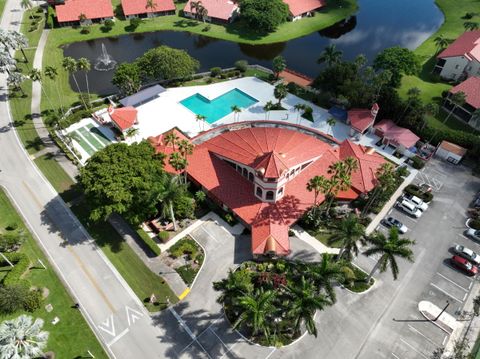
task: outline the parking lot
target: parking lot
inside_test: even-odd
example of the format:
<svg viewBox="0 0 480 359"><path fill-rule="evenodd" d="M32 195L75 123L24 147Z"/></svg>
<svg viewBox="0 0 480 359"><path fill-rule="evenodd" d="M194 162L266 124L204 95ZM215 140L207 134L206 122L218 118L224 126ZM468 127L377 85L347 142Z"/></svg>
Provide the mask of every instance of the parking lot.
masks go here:
<svg viewBox="0 0 480 359"><path fill-rule="evenodd" d="M407 226L408 230L404 237L415 239L417 243L414 250L416 257L421 255L421 273L416 273L411 281L417 281L423 287L419 291L420 295L412 297L407 308L402 313L402 318L393 318L398 338L392 343L390 357L395 358L423 358L428 359L436 348L444 346L448 341L451 331L426 320L418 310L418 301L429 301L442 309L447 306L446 312L458 319L462 312L466 300L476 279L467 275L451 265L450 259L454 253L452 248L458 244L463 245L478 253L480 252L480 245L468 238L463 234L465 230L466 212L471 200L480 187L480 183L464 169L460 175L459 171L463 168L434 160L422 171L418 174L413 183L417 184L427 183L431 186L434 198L426 212L419 218L413 218L397 208L391 209L387 215L397 219ZM388 234L388 228L381 224L377 230Z"/></svg>

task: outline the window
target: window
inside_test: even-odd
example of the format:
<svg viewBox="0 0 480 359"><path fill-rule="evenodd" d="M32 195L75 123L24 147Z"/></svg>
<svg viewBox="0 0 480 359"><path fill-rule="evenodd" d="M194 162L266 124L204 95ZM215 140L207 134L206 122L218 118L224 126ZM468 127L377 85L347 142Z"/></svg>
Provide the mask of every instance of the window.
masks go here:
<svg viewBox="0 0 480 359"><path fill-rule="evenodd" d="M272 191L267 191L266 194L266 200L273 200L274 198L274 192Z"/></svg>
<svg viewBox="0 0 480 359"><path fill-rule="evenodd" d="M242 167L237 165L237 169L236 167L237 172L241 173L242 171Z"/></svg>
<svg viewBox="0 0 480 359"><path fill-rule="evenodd" d="M303 164L301 167L302 170L308 166L311 162L306 162L308 163Z"/></svg>
<svg viewBox="0 0 480 359"><path fill-rule="evenodd" d="M262 197L263 196L263 192L261 188L259 187L257 187L256 190L256 194L258 197Z"/></svg>
<svg viewBox="0 0 480 359"><path fill-rule="evenodd" d="M248 177L249 181L253 182L254 181L254 177L253 173L249 172Z"/></svg>
<svg viewBox="0 0 480 359"><path fill-rule="evenodd" d="M281 187L277 192L277 193L280 197L283 193L283 187Z"/></svg>
<svg viewBox="0 0 480 359"><path fill-rule="evenodd" d="M248 172L246 168L243 168L242 170L242 174L244 177L248 177Z"/></svg>
<svg viewBox="0 0 480 359"><path fill-rule="evenodd" d="M293 176L295 171L294 170L293 168L291 172L290 171L290 176Z"/></svg>

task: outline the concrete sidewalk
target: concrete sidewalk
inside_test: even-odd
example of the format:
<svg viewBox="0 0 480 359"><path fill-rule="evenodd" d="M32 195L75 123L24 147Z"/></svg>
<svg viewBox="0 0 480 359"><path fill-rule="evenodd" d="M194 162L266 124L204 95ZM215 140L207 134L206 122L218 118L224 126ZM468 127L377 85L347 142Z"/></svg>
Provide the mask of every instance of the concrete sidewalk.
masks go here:
<svg viewBox="0 0 480 359"><path fill-rule="evenodd" d="M323 253L338 254L340 250L341 249L335 248L333 248L326 246L318 240L309 234L303 229L300 226L296 225L291 228L291 229L296 236L301 240L305 242L315 249L318 253Z"/></svg>
<svg viewBox="0 0 480 359"><path fill-rule="evenodd" d="M456 319L451 315L445 311L442 313L443 309L440 308L432 303L428 301L422 301L418 303L418 309L424 317L430 321L448 334L451 334L460 327Z"/></svg>

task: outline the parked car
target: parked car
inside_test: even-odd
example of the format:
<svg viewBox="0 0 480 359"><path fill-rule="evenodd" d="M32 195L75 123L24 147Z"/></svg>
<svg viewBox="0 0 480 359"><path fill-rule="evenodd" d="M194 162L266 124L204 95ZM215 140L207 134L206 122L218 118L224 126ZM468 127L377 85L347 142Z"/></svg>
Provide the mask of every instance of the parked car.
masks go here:
<svg viewBox="0 0 480 359"><path fill-rule="evenodd" d="M467 274L472 276L477 274L478 272L478 268L470 263L469 261L459 256L455 255L451 258L451 264L455 267L463 271Z"/></svg>
<svg viewBox="0 0 480 359"><path fill-rule="evenodd" d="M421 217L423 213L415 204L405 199L401 200L402 201L397 202L397 207L409 215L414 217L417 218Z"/></svg>
<svg viewBox="0 0 480 359"><path fill-rule="evenodd" d="M469 229L465 231L465 235L475 240L480 241L480 230L472 229L474 228L469 228Z"/></svg>
<svg viewBox="0 0 480 359"><path fill-rule="evenodd" d="M424 183L422 183L418 185L419 189L422 193L432 192L432 186L428 185L430 184Z"/></svg>
<svg viewBox="0 0 480 359"><path fill-rule="evenodd" d="M418 197L415 196L407 193L403 195L403 198L413 203L418 208L424 212L425 211L428 209L428 204Z"/></svg>
<svg viewBox="0 0 480 359"><path fill-rule="evenodd" d="M398 228L399 233L403 234L407 232L408 230L407 225L406 227L403 223L396 219L390 216L390 217L383 219L382 223L387 227L394 227Z"/></svg>
<svg viewBox="0 0 480 359"><path fill-rule="evenodd" d="M480 265L480 255L474 252L470 249L461 245L456 245L454 248L455 253L459 256L464 258L471 262L471 263L476 265Z"/></svg>

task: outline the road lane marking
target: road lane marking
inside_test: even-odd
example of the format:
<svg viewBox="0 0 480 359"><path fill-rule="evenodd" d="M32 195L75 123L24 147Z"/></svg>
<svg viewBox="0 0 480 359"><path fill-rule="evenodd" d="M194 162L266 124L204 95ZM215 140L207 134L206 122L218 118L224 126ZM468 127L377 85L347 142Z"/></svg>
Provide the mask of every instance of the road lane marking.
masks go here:
<svg viewBox="0 0 480 359"><path fill-rule="evenodd" d="M140 319L144 316L143 315L142 313L127 306L125 306L126 314L127 316L128 326L130 326L135 323L136 319Z"/></svg>
<svg viewBox="0 0 480 359"><path fill-rule="evenodd" d="M182 328L183 328L192 339L192 340L196 341L196 337L190 329L185 322L175 310L171 306L167 308L169 309L169 310L177 320Z"/></svg>
<svg viewBox="0 0 480 359"><path fill-rule="evenodd" d="M452 280L441 274L442 273L437 272L437 274L454 285L466 292L468 292L468 289L465 288L461 286Z"/></svg>
<svg viewBox="0 0 480 359"><path fill-rule="evenodd" d="M271 352L263 359L267 359L270 358L272 354L276 351L276 348L275 348L271 351L273 352Z"/></svg>
<svg viewBox="0 0 480 359"><path fill-rule="evenodd" d="M98 325L99 329L100 329L109 334L113 337L115 337L116 334L115 329L113 314L111 314L105 321Z"/></svg>
<svg viewBox="0 0 480 359"><path fill-rule="evenodd" d="M448 296L457 301L461 303L463 302L463 301L457 298L444 290L433 283L430 283L430 285L434 287Z"/></svg>
<svg viewBox="0 0 480 359"><path fill-rule="evenodd" d="M410 330L415 332L421 336L429 342L436 347L439 345L434 342L428 337L415 328L409 324L408 323L408 328L409 326Z"/></svg>
<svg viewBox="0 0 480 359"><path fill-rule="evenodd" d="M125 335L129 332L129 328L127 328L123 331L117 336L109 343L106 345L109 347L116 343L119 340Z"/></svg>
<svg viewBox="0 0 480 359"><path fill-rule="evenodd" d="M423 354L423 353L419 351L407 342L402 338L400 338L400 340L414 351L419 354L426 359L430 359L428 357Z"/></svg>

